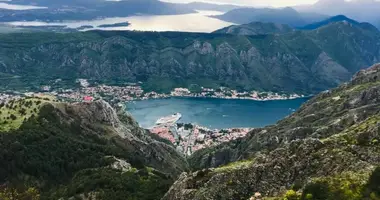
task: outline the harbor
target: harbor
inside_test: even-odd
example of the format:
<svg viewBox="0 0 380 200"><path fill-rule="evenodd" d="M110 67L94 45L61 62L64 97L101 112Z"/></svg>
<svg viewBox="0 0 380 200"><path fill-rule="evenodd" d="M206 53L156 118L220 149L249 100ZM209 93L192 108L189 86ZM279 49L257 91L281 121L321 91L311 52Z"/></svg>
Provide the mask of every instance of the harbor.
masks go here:
<svg viewBox="0 0 380 200"><path fill-rule="evenodd" d="M182 116L182 113L175 113L175 114L159 118L156 122L155 126L150 129L151 132L159 136L168 140L175 145L177 150L183 153L188 156L192 154L196 151L204 148L217 145L226 142L240 138L246 136L253 128L240 128L218 129L211 129L194 124L190 123L178 123Z"/></svg>

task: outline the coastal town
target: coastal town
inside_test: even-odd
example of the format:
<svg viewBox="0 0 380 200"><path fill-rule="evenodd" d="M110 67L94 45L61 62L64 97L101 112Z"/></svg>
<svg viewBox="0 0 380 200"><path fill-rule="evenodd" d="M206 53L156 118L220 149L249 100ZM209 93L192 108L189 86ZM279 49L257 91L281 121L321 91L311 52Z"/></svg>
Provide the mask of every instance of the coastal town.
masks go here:
<svg viewBox="0 0 380 200"><path fill-rule="evenodd" d="M163 138L167 139L174 145L175 145L178 151L183 153L186 155L190 155L199 150L209 147L215 146L228 141L235 140L242 137L246 136L253 128L239 128L217 129L212 130L205 127L194 124L188 123L176 123L181 117L181 113L177 113L170 116L168 116L158 119L155 126L150 129L151 132L158 135Z"/></svg>
<svg viewBox="0 0 380 200"><path fill-rule="evenodd" d="M85 79L78 79L77 83L81 86L74 89L59 89L51 90L52 87L48 85L41 87L41 92L50 94L60 99L68 101L80 101L91 98L92 99L105 99L110 102L120 102L153 99L158 99L174 97L212 98L233 99L243 99L259 101L282 100L301 98L306 96L299 94L282 94L274 92L244 91L243 92L228 88L225 87L213 88L200 87L197 91L192 91L187 88L175 88L169 93L160 93L153 91L144 91L143 87L138 83L131 83L125 86L113 86L101 84L102 85L92 85Z"/></svg>

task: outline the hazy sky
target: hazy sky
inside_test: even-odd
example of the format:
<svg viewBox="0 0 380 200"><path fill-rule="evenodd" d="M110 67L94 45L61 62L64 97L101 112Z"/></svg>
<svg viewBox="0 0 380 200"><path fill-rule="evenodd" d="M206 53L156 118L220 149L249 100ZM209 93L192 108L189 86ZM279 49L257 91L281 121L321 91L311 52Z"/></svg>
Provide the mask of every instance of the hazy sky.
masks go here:
<svg viewBox="0 0 380 200"><path fill-rule="evenodd" d="M312 4L318 1L319 0L161 0L164 1L178 3L185 3L195 1L203 2L216 3L226 3L243 5L258 6L270 6L277 7L292 6L302 4Z"/></svg>

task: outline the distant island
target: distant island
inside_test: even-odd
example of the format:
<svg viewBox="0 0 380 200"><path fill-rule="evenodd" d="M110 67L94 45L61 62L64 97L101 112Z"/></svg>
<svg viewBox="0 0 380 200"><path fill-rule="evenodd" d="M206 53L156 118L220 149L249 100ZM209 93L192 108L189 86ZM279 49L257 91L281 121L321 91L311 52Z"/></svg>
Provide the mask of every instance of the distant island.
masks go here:
<svg viewBox="0 0 380 200"><path fill-rule="evenodd" d="M97 26L100 28L104 28L117 27L121 27L128 26L131 24L128 22L122 22L120 23L108 24L104 24Z"/></svg>
<svg viewBox="0 0 380 200"><path fill-rule="evenodd" d="M83 25L77 28L77 30L91 29L95 27L91 25Z"/></svg>

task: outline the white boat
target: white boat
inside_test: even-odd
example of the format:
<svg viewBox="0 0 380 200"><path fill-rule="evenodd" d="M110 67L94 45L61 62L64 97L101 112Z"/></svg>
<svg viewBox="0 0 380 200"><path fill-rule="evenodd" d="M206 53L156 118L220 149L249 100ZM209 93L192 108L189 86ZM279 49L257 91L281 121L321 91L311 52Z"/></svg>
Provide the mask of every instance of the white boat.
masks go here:
<svg viewBox="0 0 380 200"><path fill-rule="evenodd" d="M163 117L161 118L156 121L156 125L170 124L174 124L175 123L180 119L181 119L182 115L180 113L176 113L174 114L169 116Z"/></svg>

